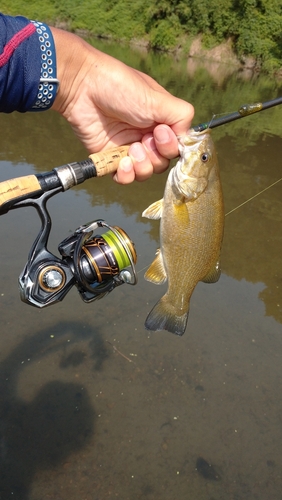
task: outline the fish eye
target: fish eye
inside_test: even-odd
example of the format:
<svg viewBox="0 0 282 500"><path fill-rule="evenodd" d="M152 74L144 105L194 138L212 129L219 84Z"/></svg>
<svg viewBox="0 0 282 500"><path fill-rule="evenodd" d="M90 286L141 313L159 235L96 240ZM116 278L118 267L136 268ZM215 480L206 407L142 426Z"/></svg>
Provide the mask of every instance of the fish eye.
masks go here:
<svg viewBox="0 0 282 500"><path fill-rule="evenodd" d="M207 153L203 153L201 156L202 163L203 161L204 163L208 161L210 157L211 156Z"/></svg>

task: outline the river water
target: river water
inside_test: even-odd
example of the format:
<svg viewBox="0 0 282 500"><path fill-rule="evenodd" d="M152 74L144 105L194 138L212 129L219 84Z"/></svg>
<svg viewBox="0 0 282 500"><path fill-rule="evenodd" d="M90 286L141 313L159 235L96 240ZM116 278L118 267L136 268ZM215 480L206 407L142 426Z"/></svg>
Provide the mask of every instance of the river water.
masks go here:
<svg viewBox="0 0 282 500"><path fill-rule="evenodd" d="M149 333L143 328L146 315L166 289L146 282L143 278L144 270L151 262L158 246L158 222L142 218L141 213L152 202L161 198L167 175L155 176L145 183L118 186L109 178L96 179L52 198L48 204L53 222L49 248L57 254L57 245L80 225L99 218L124 229L135 243L138 256L137 270L140 282L134 288L125 284L100 301L88 305L82 302L74 288L61 303L39 310L20 302L17 280L40 226L38 215L32 207L13 211L1 217L0 309L1 313L0 358L0 500L104 500L109 499L132 500L280 500L282 487L282 367L282 287L281 270L282 168L282 110L279 106L214 130L213 135L218 154L224 193L226 218L222 257L222 277L216 285L199 284L193 294L187 331L181 339L166 332ZM269 78L231 71L228 67L178 59L163 55L98 44L100 48L153 76L171 92L193 103L197 109L194 124L210 120L214 114L236 111L245 102L263 101L280 96L281 84ZM32 173L45 172L65 163L84 159L87 155L65 121L53 112L34 114L1 116L0 159L0 181Z"/></svg>

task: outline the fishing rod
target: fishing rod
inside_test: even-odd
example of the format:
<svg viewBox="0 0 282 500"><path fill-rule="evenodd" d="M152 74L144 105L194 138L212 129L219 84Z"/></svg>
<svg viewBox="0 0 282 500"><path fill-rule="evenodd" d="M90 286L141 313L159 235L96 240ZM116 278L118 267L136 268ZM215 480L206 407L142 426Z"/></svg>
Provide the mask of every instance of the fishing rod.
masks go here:
<svg viewBox="0 0 282 500"><path fill-rule="evenodd" d="M53 196L93 177L100 177L117 171L120 160L128 154L129 146L122 146L114 149L89 155L88 159L63 165L45 173L11 179L0 183L0 215L21 207L32 206L37 210L41 221L41 228L30 250L27 263L19 277L19 286L21 300L33 306L41 308L63 300L68 291L75 285L83 301L90 302L102 298L120 285L125 283L133 285L137 283L137 274L135 268L137 257L134 245L124 230L116 226L111 226L100 219L81 226L59 244L58 249L61 257L52 254L47 248L52 222L46 206L48 200ZM282 97L262 103L246 104L241 106L238 111L192 127L194 131L199 132L217 127L272 107L282 103ZM98 229L100 234L95 234Z"/></svg>
<svg viewBox="0 0 282 500"><path fill-rule="evenodd" d="M18 202L29 198L36 198L45 192L55 189L65 191L78 184L82 183L86 180L95 177L99 177L116 172L120 160L128 154L129 146L122 146L114 149L90 155L88 159L80 162L71 163L55 168L50 172L16 178L6 181L0 183L0 215L7 213L10 209L17 208ZM282 104L282 96L262 103L243 104L238 111L217 118L213 118L210 122L202 123L192 127L194 131L201 132L207 129L212 129L217 127L245 117L275 106Z"/></svg>
<svg viewBox="0 0 282 500"><path fill-rule="evenodd" d="M207 129L211 129L231 122L261 111L282 104L282 97L277 98L263 103L257 102L258 103L245 104L240 107L238 111L211 120L210 122L202 123L193 127L192 126L193 130L197 132L201 132Z"/></svg>
<svg viewBox="0 0 282 500"><path fill-rule="evenodd" d="M129 146L120 146L120 147L98 153L89 155L88 159L78 162L69 163L55 168L51 171L44 173L15 178L0 183L0 215L6 213L10 210L17 207L19 202L23 201L29 198L37 198L42 194L57 189L60 191L66 191L74 186L82 183L86 180L95 177L101 177L116 172L120 161L123 157L127 156Z"/></svg>
<svg viewBox="0 0 282 500"><path fill-rule="evenodd" d="M5 181L0 184L0 214L22 207L32 206L36 209L41 221L41 228L30 250L27 262L19 277L19 287L21 300L30 305L40 308L62 301L71 288L75 286L84 302L91 302L107 295L117 287L125 283L134 286L137 282L137 275L135 267L137 256L134 244L123 229L117 226L111 226L101 219L96 220L81 226L58 245L59 257L50 252L47 247L52 224L51 218L46 205L48 200L53 196L93 177L100 177L117 170L120 159L127 155L128 147L121 147L113 150L90 155L88 160L64 165L44 174L31 175Z"/></svg>

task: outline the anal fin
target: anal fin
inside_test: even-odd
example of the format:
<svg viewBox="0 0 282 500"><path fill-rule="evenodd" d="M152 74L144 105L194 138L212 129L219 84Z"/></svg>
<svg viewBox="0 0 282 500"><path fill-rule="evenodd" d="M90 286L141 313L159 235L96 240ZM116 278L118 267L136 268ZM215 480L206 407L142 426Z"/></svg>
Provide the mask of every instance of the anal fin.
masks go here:
<svg viewBox="0 0 282 500"><path fill-rule="evenodd" d="M163 261L162 253L160 249L157 250L156 256L154 260L146 272L144 276L144 278L148 281L159 285L164 283L167 279L167 277Z"/></svg>

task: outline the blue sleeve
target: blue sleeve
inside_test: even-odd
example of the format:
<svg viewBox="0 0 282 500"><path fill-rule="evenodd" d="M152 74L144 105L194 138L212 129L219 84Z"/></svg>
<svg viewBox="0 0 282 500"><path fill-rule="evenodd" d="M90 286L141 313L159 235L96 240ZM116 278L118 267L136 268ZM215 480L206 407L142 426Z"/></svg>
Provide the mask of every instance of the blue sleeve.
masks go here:
<svg viewBox="0 0 282 500"><path fill-rule="evenodd" d="M18 16L16 17L6 16L0 13L0 112L10 113L14 111L25 112L31 110L36 100L37 96L41 70L41 61L40 44L34 24L24 17Z"/></svg>

